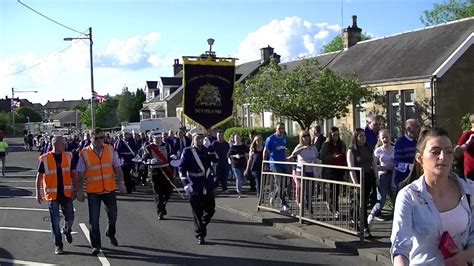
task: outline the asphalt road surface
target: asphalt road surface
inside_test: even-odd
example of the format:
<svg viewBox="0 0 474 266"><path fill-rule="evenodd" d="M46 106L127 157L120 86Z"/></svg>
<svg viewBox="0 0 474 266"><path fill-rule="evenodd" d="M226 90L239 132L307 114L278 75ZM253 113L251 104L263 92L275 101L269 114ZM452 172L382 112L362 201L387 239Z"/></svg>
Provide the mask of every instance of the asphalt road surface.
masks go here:
<svg viewBox="0 0 474 266"><path fill-rule="evenodd" d="M88 218L87 203L74 202L75 212L75 220L73 228L73 243L69 244L64 240L64 255L54 255L54 245L51 238L49 222L49 214L46 203L38 204L34 198L34 184L38 152L24 152L20 139L6 139L12 147L7 159L7 169L5 177L0 176L0 265L36 265L60 264L65 265L141 265L148 264L181 265L312 265L322 264L343 265L370 265L375 263L361 258L355 255L280 231L218 208L215 215L208 228L207 245L198 245L194 235L191 209L188 202L174 195L168 205L166 220L161 221L157 220L150 186L140 187L132 195L122 194L118 196L118 214L117 231L118 247L112 246L105 235L107 218L103 207L101 215L102 253L97 256L92 256L88 235Z"/></svg>

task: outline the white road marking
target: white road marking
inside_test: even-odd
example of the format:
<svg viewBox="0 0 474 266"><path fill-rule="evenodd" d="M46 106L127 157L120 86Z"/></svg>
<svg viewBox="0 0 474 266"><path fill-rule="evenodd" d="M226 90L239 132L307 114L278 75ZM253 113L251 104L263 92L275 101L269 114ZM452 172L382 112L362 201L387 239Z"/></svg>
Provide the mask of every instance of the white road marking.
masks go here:
<svg viewBox="0 0 474 266"><path fill-rule="evenodd" d="M4 230L19 231L37 232L46 233L51 233L51 230L39 229L26 228L12 227L0 227L0 230ZM71 232L71 234L76 234L79 232Z"/></svg>
<svg viewBox="0 0 474 266"><path fill-rule="evenodd" d="M110 266L110 262L107 259L103 253L104 252L100 252L97 256L102 265L106 266ZM79 225L87 239L89 243L91 243L89 235L89 231L87 227L84 223L79 223Z"/></svg>
<svg viewBox="0 0 474 266"><path fill-rule="evenodd" d="M52 266L57 264L49 264L38 262L26 261L22 260L10 259L4 258L0 258L0 262L16 265L37 265Z"/></svg>
<svg viewBox="0 0 474 266"><path fill-rule="evenodd" d="M37 181L33 180L20 180L16 181L12 180L1 180L0 178L0 183L34 183Z"/></svg>
<svg viewBox="0 0 474 266"><path fill-rule="evenodd" d="M13 207L0 207L0 210L18 210L35 211L45 211L49 212L49 209L41 208L29 208ZM73 211L76 211L75 207L73 207ZM62 213L62 209L58 210ZM34 196L33 198L35 198Z"/></svg>
<svg viewBox="0 0 474 266"><path fill-rule="evenodd" d="M13 189L30 189L34 190L37 188L33 187L21 187L9 186L7 187L0 187L0 189L6 189L4 188Z"/></svg>
<svg viewBox="0 0 474 266"><path fill-rule="evenodd" d="M16 198L21 199L36 199L36 197L34 196L17 196L11 195L9 196L0 196L0 198L13 198L18 199Z"/></svg>
<svg viewBox="0 0 474 266"><path fill-rule="evenodd" d="M28 208L12 207L0 207L0 210L18 210L35 211L42 211L49 212L49 209L41 208Z"/></svg>

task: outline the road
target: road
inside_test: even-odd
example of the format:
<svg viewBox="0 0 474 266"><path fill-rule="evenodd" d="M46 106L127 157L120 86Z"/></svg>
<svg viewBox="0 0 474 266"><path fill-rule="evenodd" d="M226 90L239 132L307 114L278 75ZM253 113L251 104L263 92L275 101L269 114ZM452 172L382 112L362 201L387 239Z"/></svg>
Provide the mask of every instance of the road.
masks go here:
<svg viewBox="0 0 474 266"><path fill-rule="evenodd" d="M157 220L150 186L139 187L133 195L122 194L118 196L118 210L117 237L120 247L113 247L105 236L104 231L106 227L106 214L102 208L101 225L103 252L98 256L92 256L88 240L87 225L88 218L87 203L74 202L75 211L75 222L73 228L73 244L64 243L65 255L55 255L49 228L49 216L46 203L38 204L34 198L34 184L38 153L22 151L21 139L6 139L12 145L12 150L7 158L7 172L5 177L0 177L0 265L22 264L37 265L55 264L68 265L143 265L148 264L181 265L311 265L319 264L348 265L369 265L375 263L343 251L328 247L316 242L283 232L218 208L208 230L207 245L198 245L194 236L191 209L188 203L174 195L168 205L167 219L162 221Z"/></svg>

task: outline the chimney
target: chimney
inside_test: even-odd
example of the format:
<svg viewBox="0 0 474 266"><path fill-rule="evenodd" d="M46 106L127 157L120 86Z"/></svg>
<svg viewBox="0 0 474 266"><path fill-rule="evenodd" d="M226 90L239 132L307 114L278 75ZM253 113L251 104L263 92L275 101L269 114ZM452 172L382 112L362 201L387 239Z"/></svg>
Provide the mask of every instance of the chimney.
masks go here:
<svg viewBox="0 0 474 266"><path fill-rule="evenodd" d="M173 71L175 77L183 68L183 65L179 63L179 59L176 59L174 60Z"/></svg>
<svg viewBox="0 0 474 266"><path fill-rule="evenodd" d="M358 28L357 23L357 16L353 14L352 19L352 26L348 26L348 27L343 29L342 34L343 46L344 50L346 50L358 43L361 39L361 35L362 29Z"/></svg>
<svg viewBox="0 0 474 266"><path fill-rule="evenodd" d="M278 53L273 53L271 56L275 61L278 65L280 62L281 55L277 54Z"/></svg>
<svg viewBox="0 0 474 266"><path fill-rule="evenodd" d="M268 45L269 46L260 49L261 51L261 63L263 63L267 62L270 58L270 56L274 54L274 48L273 48Z"/></svg>

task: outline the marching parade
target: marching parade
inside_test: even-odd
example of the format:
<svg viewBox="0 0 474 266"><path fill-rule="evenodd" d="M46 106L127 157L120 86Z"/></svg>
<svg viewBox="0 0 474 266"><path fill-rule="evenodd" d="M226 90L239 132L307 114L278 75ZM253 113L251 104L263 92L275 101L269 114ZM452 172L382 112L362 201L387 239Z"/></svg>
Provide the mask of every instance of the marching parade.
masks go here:
<svg viewBox="0 0 474 266"><path fill-rule="evenodd" d="M474 257L474 136L473 81L474 65L474 2L469 0L385 1L257 1L140 1L60 2L32 0L19 0L0 3L0 33L5 39L0 50L0 87L12 95L0 99L0 265L449 265L473 265ZM68 47L51 54L60 33ZM196 52L206 34L209 49ZM85 31L74 28L85 22L90 23ZM173 70L171 75L156 74Z"/></svg>

